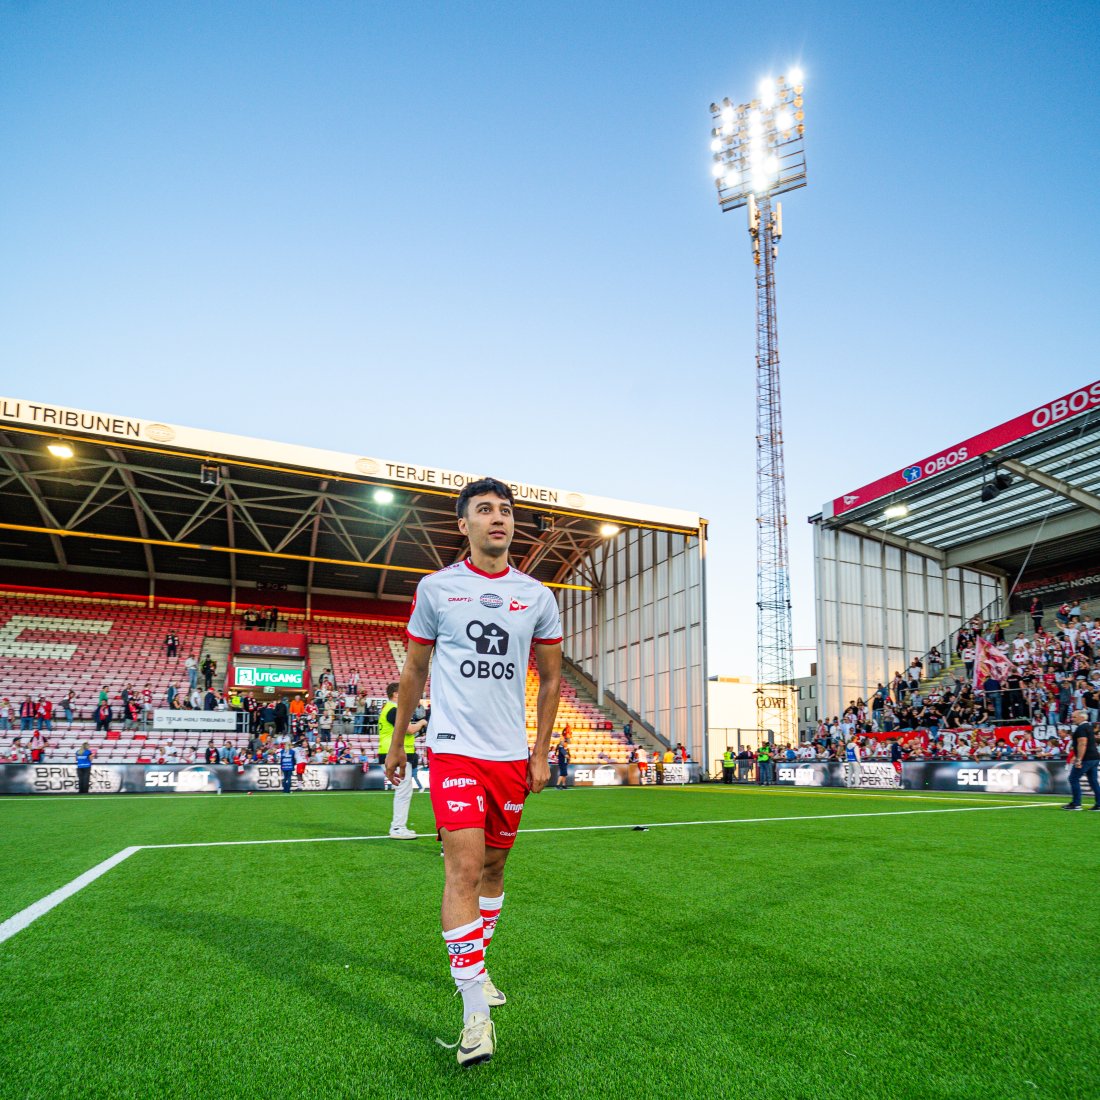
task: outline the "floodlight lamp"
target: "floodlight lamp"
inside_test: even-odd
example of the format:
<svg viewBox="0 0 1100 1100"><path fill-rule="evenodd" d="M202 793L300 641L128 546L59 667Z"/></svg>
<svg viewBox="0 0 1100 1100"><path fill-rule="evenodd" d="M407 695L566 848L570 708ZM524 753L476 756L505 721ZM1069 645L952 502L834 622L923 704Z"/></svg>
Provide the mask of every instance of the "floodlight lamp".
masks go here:
<svg viewBox="0 0 1100 1100"><path fill-rule="evenodd" d="M759 89L760 98L762 106L769 109L775 102L776 92L775 82L771 78L766 78L760 82Z"/></svg>
<svg viewBox="0 0 1100 1100"><path fill-rule="evenodd" d="M63 459L71 459L74 455L73 447L62 440L56 440L51 442L47 446L47 451L56 458Z"/></svg>
<svg viewBox="0 0 1100 1100"><path fill-rule="evenodd" d="M778 173L779 169L779 160L777 156L771 155L765 162L764 166L766 170L772 173Z"/></svg>
<svg viewBox="0 0 1100 1100"><path fill-rule="evenodd" d="M725 166L721 163L717 163L713 165L713 174L716 178L723 175L725 171Z"/></svg>
<svg viewBox="0 0 1100 1100"><path fill-rule="evenodd" d="M373 499L376 503L383 504L388 504L393 502L395 498L395 494L392 490L385 488L377 488L373 494Z"/></svg>
<svg viewBox="0 0 1100 1100"><path fill-rule="evenodd" d="M722 149L723 143L721 138L715 138L711 143L710 149L714 152L718 152Z"/></svg>
<svg viewBox="0 0 1100 1100"><path fill-rule="evenodd" d="M778 129L782 131L788 131L792 129L794 125L794 120L792 114L788 111L783 111L776 115L776 124Z"/></svg>
<svg viewBox="0 0 1100 1100"><path fill-rule="evenodd" d="M731 123L735 118L733 107L727 106L722 109L721 116L724 123Z"/></svg>
<svg viewBox="0 0 1100 1100"><path fill-rule="evenodd" d="M796 85L802 85L804 82L804 75L803 71L800 67L792 68L787 76L791 84Z"/></svg>
<svg viewBox="0 0 1100 1100"><path fill-rule="evenodd" d="M609 538L613 537L620 532L619 526L611 523L600 524L599 533L602 537Z"/></svg>
<svg viewBox="0 0 1100 1100"><path fill-rule="evenodd" d="M735 189L739 187L741 181L739 173L734 173L726 176L724 183L726 188L731 189Z"/></svg>
<svg viewBox="0 0 1100 1100"><path fill-rule="evenodd" d="M904 518L910 513L907 505L899 502L887 506L884 512L884 519Z"/></svg>

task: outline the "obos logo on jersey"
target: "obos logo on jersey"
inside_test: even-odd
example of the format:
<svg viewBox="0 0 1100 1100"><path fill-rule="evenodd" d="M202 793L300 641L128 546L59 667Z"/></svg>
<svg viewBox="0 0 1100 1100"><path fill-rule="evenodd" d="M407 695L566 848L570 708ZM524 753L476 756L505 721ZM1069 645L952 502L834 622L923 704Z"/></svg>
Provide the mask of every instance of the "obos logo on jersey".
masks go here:
<svg viewBox="0 0 1100 1100"><path fill-rule="evenodd" d="M487 608L494 609L500 608L504 603L503 598L496 594L492 593L486 593L480 596L480 603Z"/></svg>
<svg viewBox="0 0 1100 1100"><path fill-rule="evenodd" d="M475 650L479 655L503 657L508 653L510 634L496 623L484 623L473 619L466 627L466 635L474 644ZM515 664L511 662L466 659L462 662L459 671L464 678L511 680L515 678Z"/></svg>

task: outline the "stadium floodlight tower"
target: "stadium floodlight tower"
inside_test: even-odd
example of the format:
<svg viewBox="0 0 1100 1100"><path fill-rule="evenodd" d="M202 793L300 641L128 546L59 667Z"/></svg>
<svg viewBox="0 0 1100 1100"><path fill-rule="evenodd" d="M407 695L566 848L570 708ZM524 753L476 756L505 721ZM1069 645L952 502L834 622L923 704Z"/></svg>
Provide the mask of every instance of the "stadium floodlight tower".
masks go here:
<svg viewBox="0 0 1100 1100"><path fill-rule="evenodd" d="M774 719L766 720L783 744L797 741L796 704L789 691L793 683L793 656L786 501L775 290L775 267L782 230L782 208L774 196L805 186L803 74L795 68L786 75L760 81L758 99L734 106L728 98L711 104L713 169L720 208L724 212L746 207L756 274L756 358L757 404L756 438L757 550L757 679L762 711L769 687L776 706Z"/></svg>

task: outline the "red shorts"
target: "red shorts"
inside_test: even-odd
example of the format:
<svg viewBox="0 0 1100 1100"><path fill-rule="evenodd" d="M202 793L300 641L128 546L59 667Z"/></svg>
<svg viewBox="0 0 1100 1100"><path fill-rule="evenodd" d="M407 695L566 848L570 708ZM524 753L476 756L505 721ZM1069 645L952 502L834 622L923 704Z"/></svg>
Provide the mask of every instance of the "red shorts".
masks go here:
<svg viewBox="0 0 1100 1100"><path fill-rule="evenodd" d="M527 793L527 760L505 761L487 761L459 755L430 752L430 795L438 829L457 830L475 828L484 830L486 846L509 850L514 843Z"/></svg>
<svg viewBox="0 0 1100 1100"><path fill-rule="evenodd" d="M306 764L303 760L296 763L295 768L296 774L299 776L303 776L306 769Z"/></svg>

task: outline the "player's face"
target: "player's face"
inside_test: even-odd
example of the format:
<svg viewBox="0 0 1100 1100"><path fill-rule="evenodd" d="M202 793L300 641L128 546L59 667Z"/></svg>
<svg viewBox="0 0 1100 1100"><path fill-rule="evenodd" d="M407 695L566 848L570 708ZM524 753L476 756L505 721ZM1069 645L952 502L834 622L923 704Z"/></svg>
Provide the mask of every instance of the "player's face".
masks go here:
<svg viewBox="0 0 1100 1100"><path fill-rule="evenodd" d="M514 536L514 517L511 503L491 493L487 493L472 498L468 501L466 515L458 521L460 532L468 537L472 548L490 556L498 556L506 554Z"/></svg>

